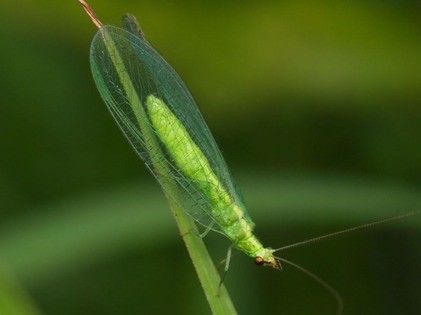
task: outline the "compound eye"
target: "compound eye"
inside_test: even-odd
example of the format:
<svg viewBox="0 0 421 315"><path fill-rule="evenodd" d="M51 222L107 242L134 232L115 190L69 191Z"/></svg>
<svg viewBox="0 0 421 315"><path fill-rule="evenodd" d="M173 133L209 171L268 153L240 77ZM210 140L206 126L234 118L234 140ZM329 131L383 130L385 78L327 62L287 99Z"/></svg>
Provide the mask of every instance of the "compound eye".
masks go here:
<svg viewBox="0 0 421 315"><path fill-rule="evenodd" d="M260 266L264 265L265 262L263 258L259 256L258 255L255 259L255 261L256 265Z"/></svg>

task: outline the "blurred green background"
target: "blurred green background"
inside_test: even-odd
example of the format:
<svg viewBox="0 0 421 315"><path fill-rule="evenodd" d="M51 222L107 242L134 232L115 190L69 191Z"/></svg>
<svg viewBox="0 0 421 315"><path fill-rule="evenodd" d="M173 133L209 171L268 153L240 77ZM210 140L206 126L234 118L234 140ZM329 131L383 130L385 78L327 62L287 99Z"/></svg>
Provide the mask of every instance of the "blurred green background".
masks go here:
<svg viewBox="0 0 421 315"><path fill-rule="evenodd" d="M91 0L91 4L105 23L118 25L121 15L129 11L138 17L149 40L175 68L190 88L240 186L257 226L256 232L266 244L275 247L387 216L421 208L421 37L419 1L131 1ZM0 88L2 99L0 109L0 314L208 314L209 308L160 189L124 140L97 93L89 70L88 51L95 29L76 1L19 0L11 1L0 0ZM419 314L421 307L421 248L420 217L413 218L283 253L285 257L312 270L337 288L345 300L345 314ZM302 274L288 267L282 272L257 268L249 258L237 254L225 283L240 314L335 314L335 303L323 289ZM229 242L216 234L205 238L215 261L219 261L225 254Z"/></svg>

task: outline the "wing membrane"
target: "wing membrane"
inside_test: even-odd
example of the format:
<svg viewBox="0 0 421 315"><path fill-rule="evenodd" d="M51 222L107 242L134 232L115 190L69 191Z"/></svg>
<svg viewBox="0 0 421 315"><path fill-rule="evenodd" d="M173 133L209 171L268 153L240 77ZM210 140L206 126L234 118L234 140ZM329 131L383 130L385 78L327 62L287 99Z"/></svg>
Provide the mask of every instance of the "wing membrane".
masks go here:
<svg viewBox="0 0 421 315"><path fill-rule="evenodd" d="M94 37L91 47L90 59L93 75L101 95L119 126L137 153L143 160L162 186L168 198L179 205L197 221L207 227L211 226L214 231L223 232L212 213L212 205L206 195L200 188L209 183L201 183L195 182L185 176L160 142L147 115L146 99L150 94L162 99L180 122L184 125L190 136L206 157L218 179L230 196L233 203L242 204L225 163L213 137L187 88L177 74L166 62L145 40L122 29L111 26L103 26ZM116 51L110 50L108 41L112 41ZM127 72L127 76L121 76L121 69ZM133 87L128 90L127 86Z"/></svg>

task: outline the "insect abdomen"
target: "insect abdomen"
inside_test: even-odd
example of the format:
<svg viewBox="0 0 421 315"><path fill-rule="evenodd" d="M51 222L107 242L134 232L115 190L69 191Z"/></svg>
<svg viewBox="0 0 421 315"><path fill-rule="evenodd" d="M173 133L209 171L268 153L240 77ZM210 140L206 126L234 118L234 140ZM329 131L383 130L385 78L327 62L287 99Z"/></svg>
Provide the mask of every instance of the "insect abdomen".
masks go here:
<svg viewBox="0 0 421 315"><path fill-rule="evenodd" d="M159 138L183 175L191 181L207 198L211 202L212 210L212 215L221 227L227 230L227 234L231 234L235 239L244 237L244 228L248 231L252 231L252 227L248 220L244 219L245 214L243 209L235 203L233 199L223 186L213 170L208 160L201 150L192 139L186 129L178 119L162 100L150 94L146 101L149 115L153 126ZM237 227L237 221L242 221L242 225Z"/></svg>

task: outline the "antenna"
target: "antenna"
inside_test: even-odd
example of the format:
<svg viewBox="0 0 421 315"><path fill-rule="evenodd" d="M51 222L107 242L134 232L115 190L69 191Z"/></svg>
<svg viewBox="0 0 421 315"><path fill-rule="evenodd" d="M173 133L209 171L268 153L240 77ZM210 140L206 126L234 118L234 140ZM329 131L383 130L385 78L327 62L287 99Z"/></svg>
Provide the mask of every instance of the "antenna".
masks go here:
<svg viewBox="0 0 421 315"><path fill-rule="evenodd" d="M92 8L85 0L78 0L80 4L81 4L88 15L91 19L94 24L99 28L101 28L103 25L96 15L95 11Z"/></svg>
<svg viewBox="0 0 421 315"><path fill-rule="evenodd" d="M334 297L337 302L337 306L338 314L342 314L343 310L343 300L339 293L330 285L325 281L318 276L303 267L300 266L284 258L276 257L275 256L276 259L293 267L297 269L305 274L311 278L324 288Z"/></svg>
<svg viewBox="0 0 421 315"><path fill-rule="evenodd" d="M343 230L335 232L329 234L316 237L306 240L298 242L278 248L273 251L274 252L281 251L293 248L298 247L312 243L318 242L322 240L328 239L336 236L352 232L369 228L375 226L393 221L402 219L419 214L421 212L419 209L418 211L414 211L407 213L402 214L393 216L369 223L353 227Z"/></svg>

